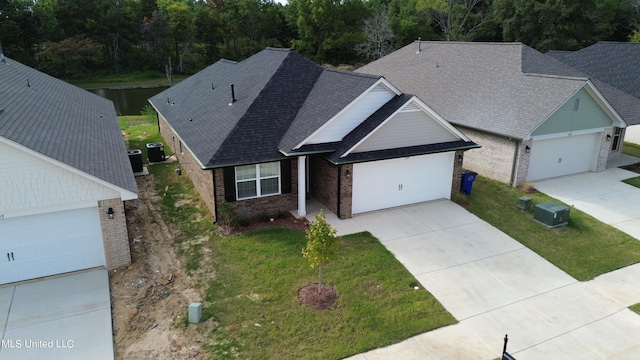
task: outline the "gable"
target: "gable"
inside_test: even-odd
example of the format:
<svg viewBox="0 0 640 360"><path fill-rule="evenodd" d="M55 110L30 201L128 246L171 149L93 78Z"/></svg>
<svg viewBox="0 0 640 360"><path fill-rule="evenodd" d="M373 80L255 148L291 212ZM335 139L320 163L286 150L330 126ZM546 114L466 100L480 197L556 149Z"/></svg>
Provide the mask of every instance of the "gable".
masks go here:
<svg viewBox="0 0 640 360"><path fill-rule="evenodd" d="M78 208L95 205L98 200L120 198L121 194L117 190L82 176L62 167L16 148L0 142L0 151L3 155L1 166L3 170L0 174L0 183L4 185L0 187L0 214L5 217L9 217L47 212L53 209L62 210Z"/></svg>
<svg viewBox="0 0 640 360"><path fill-rule="evenodd" d="M353 153L381 150L430 144L435 144L460 140L460 138L445 128L438 122L414 104L410 103L401 111L393 115L369 136L352 150Z"/></svg>
<svg viewBox="0 0 640 360"><path fill-rule="evenodd" d="M329 121L315 133L302 145L309 144L315 144L335 142L340 141L348 134L396 95L397 93L381 81L369 90Z"/></svg>
<svg viewBox="0 0 640 360"><path fill-rule="evenodd" d="M540 125L532 132L532 136L548 135L562 133L568 133L578 131L611 127L615 120L603 108L589 92L583 87L552 114Z"/></svg>

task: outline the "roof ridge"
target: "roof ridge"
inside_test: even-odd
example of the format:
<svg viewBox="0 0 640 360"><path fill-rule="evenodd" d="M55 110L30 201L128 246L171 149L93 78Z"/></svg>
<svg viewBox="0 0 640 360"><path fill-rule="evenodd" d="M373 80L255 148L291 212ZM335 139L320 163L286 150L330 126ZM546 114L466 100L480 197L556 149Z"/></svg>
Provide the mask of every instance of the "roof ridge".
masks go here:
<svg viewBox="0 0 640 360"><path fill-rule="evenodd" d="M358 73L354 71L343 70L339 69L329 68L323 67L323 71L335 72L336 73L345 74L360 77L372 78L376 79L383 78L383 76L366 73Z"/></svg>

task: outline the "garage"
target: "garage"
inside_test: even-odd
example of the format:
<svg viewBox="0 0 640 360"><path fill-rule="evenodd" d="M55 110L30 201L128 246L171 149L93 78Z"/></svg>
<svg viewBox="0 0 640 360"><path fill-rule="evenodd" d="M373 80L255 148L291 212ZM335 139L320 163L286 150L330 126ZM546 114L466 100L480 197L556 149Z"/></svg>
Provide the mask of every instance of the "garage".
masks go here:
<svg viewBox="0 0 640 360"><path fill-rule="evenodd" d="M531 181L590 171L595 171L602 136L602 132L597 132L550 139L534 140L531 146L531 151L527 181Z"/></svg>
<svg viewBox="0 0 640 360"><path fill-rule="evenodd" d="M4 219L0 221L0 232L2 236L0 240L0 284L8 283L79 270L105 265L105 257L99 216L97 207L92 207L35 215Z"/></svg>
<svg viewBox="0 0 640 360"><path fill-rule="evenodd" d="M444 198L450 199L452 179L454 154L450 152L409 157L353 164L352 213L354 214Z"/></svg>

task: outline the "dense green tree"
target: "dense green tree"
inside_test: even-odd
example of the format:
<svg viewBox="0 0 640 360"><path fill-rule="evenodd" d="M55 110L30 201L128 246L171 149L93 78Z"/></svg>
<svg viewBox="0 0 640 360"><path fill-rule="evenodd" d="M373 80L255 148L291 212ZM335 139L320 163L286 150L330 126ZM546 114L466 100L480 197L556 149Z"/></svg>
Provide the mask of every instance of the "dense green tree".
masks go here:
<svg viewBox="0 0 640 360"><path fill-rule="evenodd" d="M493 21L500 30L504 41L520 41L543 52L554 49L561 50L576 50L600 40L611 40L624 41L626 36L632 31L633 16L632 15L632 0L494 0L492 8Z"/></svg>
<svg viewBox="0 0 640 360"><path fill-rule="evenodd" d="M357 59L354 48L356 44L363 42L365 38L361 28L365 19L372 15L374 10L361 0L291 0L286 8L286 17L288 22L297 32L297 38L292 41L292 47L303 54L319 62L340 63L349 63Z"/></svg>
<svg viewBox="0 0 640 360"><path fill-rule="evenodd" d="M101 56L102 46L98 43L82 35L77 35L57 42L47 41L41 46L44 48L35 55L40 61L40 68L47 73L57 77L68 78L77 78L99 67L101 63Z"/></svg>
<svg viewBox="0 0 640 360"><path fill-rule="evenodd" d="M391 27L395 36L394 40L395 48L401 47L412 41L416 40L419 37L426 40L436 39L436 35L431 25L431 18L417 12L416 8L418 0L391 0L389 4L389 12Z"/></svg>
<svg viewBox="0 0 640 360"><path fill-rule="evenodd" d="M0 43L2 44L5 54L21 62L32 63L32 61L35 45L37 41L37 27L36 20L33 13L32 2L29 0L0 0Z"/></svg>

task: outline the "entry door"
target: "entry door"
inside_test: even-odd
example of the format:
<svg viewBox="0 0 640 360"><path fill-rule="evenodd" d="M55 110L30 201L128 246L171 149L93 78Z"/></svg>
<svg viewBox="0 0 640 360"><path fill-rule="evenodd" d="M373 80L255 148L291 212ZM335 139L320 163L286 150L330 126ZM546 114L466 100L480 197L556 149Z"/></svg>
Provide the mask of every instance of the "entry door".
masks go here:
<svg viewBox="0 0 640 360"><path fill-rule="evenodd" d="M36 278L90 268L105 265L105 259L101 228L97 207L12 218L0 219L0 284Z"/></svg>

